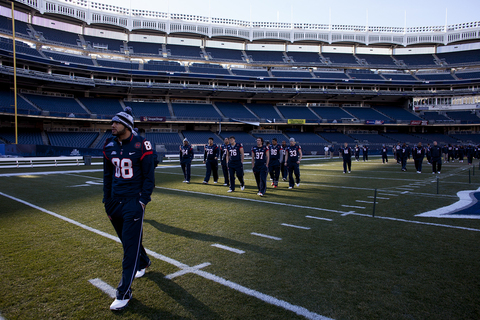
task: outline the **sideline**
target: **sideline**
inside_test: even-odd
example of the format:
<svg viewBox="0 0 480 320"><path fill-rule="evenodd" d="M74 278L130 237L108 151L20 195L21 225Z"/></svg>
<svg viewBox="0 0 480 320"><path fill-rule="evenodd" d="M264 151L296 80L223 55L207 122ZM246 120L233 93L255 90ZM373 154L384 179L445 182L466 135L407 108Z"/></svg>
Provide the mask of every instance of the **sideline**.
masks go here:
<svg viewBox="0 0 480 320"><path fill-rule="evenodd" d="M310 311L305 308L291 304L287 302L246 287L222 278L210 273L193 268L176 260L150 250L146 248L146 251L150 256L171 264L183 270L188 269L189 272L196 274L204 278L225 286L258 299L265 302L282 308L289 311L293 312L298 315L303 316L308 319L317 320L334 320ZM38 210L75 225L79 227L120 243L119 238L104 232L88 226L74 220L48 210L7 194L0 192L0 195L23 204L30 207Z"/></svg>

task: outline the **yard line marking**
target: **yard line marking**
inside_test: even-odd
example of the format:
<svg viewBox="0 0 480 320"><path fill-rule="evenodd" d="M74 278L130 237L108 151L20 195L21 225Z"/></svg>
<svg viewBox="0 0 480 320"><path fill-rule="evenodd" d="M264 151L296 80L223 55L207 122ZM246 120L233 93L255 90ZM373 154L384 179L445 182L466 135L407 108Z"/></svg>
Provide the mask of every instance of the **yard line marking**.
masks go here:
<svg viewBox="0 0 480 320"><path fill-rule="evenodd" d="M413 191L413 188L401 187L394 187L399 190Z"/></svg>
<svg viewBox="0 0 480 320"><path fill-rule="evenodd" d="M345 205L340 205L343 207L354 208L361 209L365 209L366 207L357 206Z"/></svg>
<svg viewBox="0 0 480 320"><path fill-rule="evenodd" d="M356 202L365 203L373 204L374 202L372 201L357 200L355 200ZM378 204L378 202L375 202L376 203L374 204Z"/></svg>
<svg viewBox="0 0 480 320"><path fill-rule="evenodd" d="M310 227L306 227L294 225L283 223L280 225L284 226L296 228L305 230L309 230L311 229Z"/></svg>
<svg viewBox="0 0 480 320"><path fill-rule="evenodd" d="M333 219L319 217L311 216L307 215L306 218L316 219L318 220L333 221Z"/></svg>
<svg viewBox="0 0 480 320"><path fill-rule="evenodd" d="M441 224L425 222L418 221L412 220L401 219L389 217L385 217L379 216L372 217L371 215L356 213L349 213L349 214L366 217L371 217L375 219L380 219L396 221L403 222L418 224L433 226L444 227L458 229L472 231L480 232L480 229L469 228L465 227L456 226Z"/></svg>
<svg viewBox="0 0 480 320"><path fill-rule="evenodd" d="M252 232L251 235L253 235L266 238L274 240L281 241L282 239L282 238L271 236L259 233Z"/></svg>
<svg viewBox="0 0 480 320"><path fill-rule="evenodd" d="M388 200L391 198L380 197L376 196L378 197L371 196L367 196L367 198L374 198L384 200Z"/></svg>
<svg viewBox="0 0 480 320"><path fill-rule="evenodd" d="M231 288L237 291L248 295L275 306L277 306L293 312L308 319L315 320L333 320L333 319L314 313L310 311L305 308L297 306L270 296L266 295L255 290L250 289L242 286L209 273L202 271L198 271L194 273L206 279L212 280L217 283Z"/></svg>
<svg viewBox="0 0 480 320"><path fill-rule="evenodd" d="M192 273L200 276L206 279L211 280L217 283L228 287L239 292L252 296L262 301L282 308L286 310L291 311L308 319L313 320L334 320L310 311L305 308L291 304L287 302L245 287L207 272L199 270L194 270ZM111 235L78 222L55 213L12 196L0 192L1 195L53 216L87 230L115 241L121 243L119 238ZM190 268L189 266L173 259L157 253L151 250L145 248L146 252L151 256L159 260L169 263L182 269Z"/></svg>
<svg viewBox="0 0 480 320"><path fill-rule="evenodd" d="M170 280L176 277L184 275L188 273L194 273L194 271L196 271L208 266L212 264L207 262L196 266L185 268L169 275L165 276L165 278L170 279Z"/></svg>
<svg viewBox="0 0 480 320"><path fill-rule="evenodd" d="M382 193L378 193L378 195L389 196L398 196L398 194L394 194Z"/></svg>
<svg viewBox="0 0 480 320"><path fill-rule="evenodd" d="M116 298L116 289L111 286L105 282L98 278L94 278L96 279L92 279L88 280L90 283L105 293L110 297L112 298Z"/></svg>
<svg viewBox="0 0 480 320"><path fill-rule="evenodd" d="M239 254L241 254L245 253L245 251L230 247L219 244L212 244L211 246L215 247L229 251Z"/></svg>
<svg viewBox="0 0 480 320"><path fill-rule="evenodd" d="M190 194L195 194L204 195L223 198L240 200L256 202L267 204L272 204L272 202L268 201L254 199L237 197L223 195L215 194L186 190L169 188L161 187L156 186L155 188L160 189L173 191L182 192ZM342 214L346 212L335 210L322 208L297 205L278 202L273 203L277 205L292 207L298 208L315 210L320 211L324 211L337 213L341 213Z"/></svg>

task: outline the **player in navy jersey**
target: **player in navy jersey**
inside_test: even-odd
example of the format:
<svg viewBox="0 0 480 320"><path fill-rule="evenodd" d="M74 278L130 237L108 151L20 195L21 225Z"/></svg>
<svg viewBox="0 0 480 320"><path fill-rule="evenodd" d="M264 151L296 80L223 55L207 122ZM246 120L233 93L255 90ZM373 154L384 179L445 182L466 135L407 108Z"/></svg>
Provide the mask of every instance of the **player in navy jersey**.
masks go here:
<svg viewBox="0 0 480 320"><path fill-rule="evenodd" d="M432 168L432 174L439 173L440 175L442 163L441 158L441 148L437 145L437 141L434 141L432 146L430 148L430 153Z"/></svg>
<svg viewBox="0 0 480 320"><path fill-rule="evenodd" d="M352 150L349 146L348 148L348 143L345 142L343 148L340 148L340 151L342 155L343 161L343 173L350 173L351 171L351 164Z"/></svg>
<svg viewBox="0 0 480 320"><path fill-rule="evenodd" d="M103 150L104 160L103 164L104 168L103 185L105 210L123 246L122 278L117 288L115 301L110 305L110 310L121 310L127 306L132 296L131 286L134 279L144 275L146 269L151 263L142 244L143 219L146 205L150 202L152 193L155 186L153 149L151 143L138 135L133 131L134 121L131 110L128 106L125 111L117 113L112 120L112 133L114 137L107 139Z"/></svg>
<svg viewBox="0 0 480 320"><path fill-rule="evenodd" d="M415 166L417 173L421 173L423 160L425 156L425 150L420 141L418 144L418 145L413 148L412 155L414 160Z"/></svg>
<svg viewBox="0 0 480 320"><path fill-rule="evenodd" d="M236 143L234 135L229 138L229 143L227 146L227 160L229 172L230 184L230 188L227 192L231 192L235 191L235 173L239 181L242 192L245 188L244 179L243 163L244 161L244 151L242 143Z"/></svg>
<svg viewBox="0 0 480 320"><path fill-rule="evenodd" d="M358 143L355 147L354 151L355 153L355 159L358 163L359 159L360 151L360 146L359 148Z"/></svg>
<svg viewBox="0 0 480 320"><path fill-rule="evenodd" d="M286 141L283 140L282 142L281 149L281 157L283 160L281 161L280 172L281 170L282 179L283 181L287 181L288 171L288 167L285 165L285 161L283 161L286 157L286 147L287 149Z"/></svg>
<svg viewBox="0 0 480 320"><path fill-rule="evenodd" d="M280 164L282 160L283 156L282 154L280 145L278 145L278 142L276 138L272 138L272 143L269 148L269 156L270 160L268 166L270 174L273 179L272 186L277 189L280 175L280 169L281 165Z"/></svg>
<svg viewBox="0 0 480 320"><path fill-rule="evenodd" d="M258 189L257 195L264 197L266 191L267 177L269 161L269 148L263 145L263 138L260 137L256 139L257 145L252 148L252 168L256 181Z"/></svg>
<svg viewBox="0 0 480 320"><path fill-rule="evenodd" d="M294 186L294 181L293 174L295 174L295 183L298 188L300 184L300 174L299 165L301 161L302 157L302 153L301 146L297 145L294 138L289 138L290 145L286 149L285 158L285 164L288 168L289 176L289 189L292 189Z"/></svg>
<svg viewBox="0 0 480 320"><path fill-rule="evenodd" d="M388 163L388 149L386 145L384 144L383 144L381 149L382 161L383 164Z"/></svg>
<svg viewBox="0 0 480 320"><path fill-rule="evenodd" d="M207 184L210 178L210 175L213 174L214 183L218 183L218 165L219 149L217 145L213 143L214 140L211 136L208 140L208 144L205 146L203 163L206 164L206 175L203 184Z"/></svg>
<svg viewBox="0 0 480 320"><path fill-rule="evenodd" d="M183 139L183 144L184 145L180 146L180 162L181 166L184 176L184 183L190 183L191 173L191 163L194 157L194 151L187 138Z"/></svg>
<svg viewBox="0 0 480 320"><path fill-rule="evenodd" d="M230 184L229 179L229 175L227 159L227 154L228 152L227 147L229 143L229 139L228 138L224 138L224 143L220 148L220 153L222 170L224 178L224 186L229 186Z"/></svg>
<svg viewBox="0 0 480 320"><path fill-rule="evenodd" d="M364 163L366 161L368 161L368 150L369 150L368 146L364 145L363 146L362 148L363 152L363 159Z"/></svg>

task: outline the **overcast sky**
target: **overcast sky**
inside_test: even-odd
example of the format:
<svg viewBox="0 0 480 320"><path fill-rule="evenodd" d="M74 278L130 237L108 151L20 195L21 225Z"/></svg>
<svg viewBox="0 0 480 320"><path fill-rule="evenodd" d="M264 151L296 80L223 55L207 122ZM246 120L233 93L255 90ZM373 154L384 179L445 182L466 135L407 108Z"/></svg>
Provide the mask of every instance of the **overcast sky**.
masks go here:
<svg viewBox="0 0 480 320"><path fill-rule="evenodd" d="M338 0L334 1L318 0L218 0L96 0L99 2L138 9L142 8L163 12L191 14L221 18L230 18L248 21L281 22L302 22L324 24L336 24L403 27L428 26L444 26L446 21L448 25L460 23L480 21L480 0L382 0Z"/></svg>

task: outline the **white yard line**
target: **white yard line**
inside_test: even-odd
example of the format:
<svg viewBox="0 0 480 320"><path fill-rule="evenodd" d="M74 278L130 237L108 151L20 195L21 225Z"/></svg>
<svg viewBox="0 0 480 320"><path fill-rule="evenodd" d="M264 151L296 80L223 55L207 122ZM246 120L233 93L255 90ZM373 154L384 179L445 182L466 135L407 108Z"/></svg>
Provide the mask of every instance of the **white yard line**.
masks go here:
<svg viewBox="0 0 480 320"><path fill-rule="evenodd" d="M310 230L312 228L308 227L300 226L290 224L282 223L281 225L283 226L295 228L300 229L306 230Z"/></svg>
<svg viewBox="0 0 480 320"><path fill-rule="evenodd" d="M253 235L266 238L278 241L281 241L282 239L282 238L271 236L259 233L253 232L250 234Z"/></svg>
<svg viewBox="0 0 480 320"><path fill-rule="evenodd" d="M306 218L321 220L328 221L333 221L333 219L324 218L320 217L311 216L307 215Z"/></svg>
<svg viewBox="0 0 480 320"><path fill-rule="evenodd" d="M173 259L147 249L146 252L153 257L178 267L181 269L189 269L189 272L223 285L235 290L254 297L260 300L273 305L278 306L286 310L291 311L308 319L317 320L330 320L332 319L310 311L302 307L290 304L290 303L262 293L252 289L250 289L207 272L196 269ZM80 227L84 229L92 232L120 243L120 241L117 237L83 224L76 221L30 203L1 192L0 195L28 206Z"/></svg>
<svg viewBox="0 0 480 320"><path fill-rule="evenodd" d="M219 244L212 244L211 246L215 247L232 252L239 254L241 254L245 253L245 251L234 248Z"/></svg>

